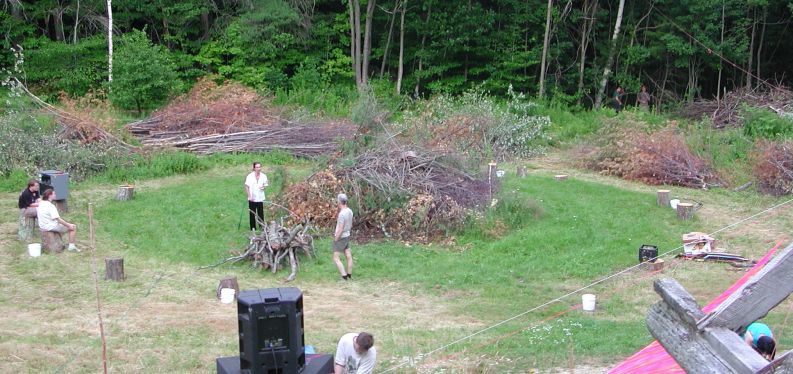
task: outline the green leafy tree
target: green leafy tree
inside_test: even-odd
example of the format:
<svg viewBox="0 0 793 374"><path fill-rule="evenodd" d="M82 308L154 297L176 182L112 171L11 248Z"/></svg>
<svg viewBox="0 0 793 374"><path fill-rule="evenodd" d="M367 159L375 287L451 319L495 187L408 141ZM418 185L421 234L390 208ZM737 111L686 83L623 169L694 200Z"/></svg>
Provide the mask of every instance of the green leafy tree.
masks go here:
<svg viewBox="0 0 793 374"><path fill-rule="evenodd" d="M120 47L114 57L114 77L110 85L110 99L113 104L123 109L134 109L138 111L152 109L161 104L169 98L171 94L180 90L182 83L178 80L174 65L170 62L168 52L158 45L153 45L144 32L136 30L124 35L121 39Z"/></svg>

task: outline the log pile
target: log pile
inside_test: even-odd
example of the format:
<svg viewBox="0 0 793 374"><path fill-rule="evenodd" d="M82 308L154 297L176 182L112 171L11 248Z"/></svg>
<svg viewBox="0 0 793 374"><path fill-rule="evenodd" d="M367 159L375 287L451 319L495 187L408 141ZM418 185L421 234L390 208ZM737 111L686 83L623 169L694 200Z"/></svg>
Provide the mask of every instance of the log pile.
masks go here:
<svg viewBox="0 0 793 374"><path fill-rule="evenodd" d="M283 262L288 259L291 271L286 281L291 281L296 278L298 267L298 254L301 252L311 259L315 257L313 237L307 232L311 226L311 221L307 219L288 229L282 225L272 220L269 224L263 223L261 232L250 234L249 243L241 254L224 260L221 264L227 262L235 262L243 260L252 260L254 268L269 269L275 274Z"/></svg>
<svg viewBox="0 0 793 374"><path fill-rule="evenodd" d="M774 86L770 88L758 89L739 89L729 92L719 100L697 100L683 107L679 114L684 117L699 120L706 116L710 118L715 128L722 128L734 126L739 127L743 125L742 108L745 105L756 108L766 108L785 116L793 116L793 92L782 86Z"/></svg>
<svg viewBox="0 0 793 374"><path fill-rule="evenodd" d="M219 86L206 79L197 83L190 94L157 111L149 118L128 124L127 129L145 145L177 148L199 154L206 154L226 152L258 152L281 149L298 156L316 156L335 152L338 140L351 139L355 132L355 127L347 121L333 121L310 123L296 123L285 119L253 90L236 83L230 83Z"/></svg>

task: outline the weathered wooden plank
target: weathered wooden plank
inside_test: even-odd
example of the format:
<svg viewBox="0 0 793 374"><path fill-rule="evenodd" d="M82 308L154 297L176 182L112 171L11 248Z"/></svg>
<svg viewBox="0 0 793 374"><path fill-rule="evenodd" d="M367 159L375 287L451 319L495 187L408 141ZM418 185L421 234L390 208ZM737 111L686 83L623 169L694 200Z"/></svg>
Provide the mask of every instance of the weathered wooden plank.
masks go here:
<svg viewBox="0 0 793 374"><path fill-rule="evenodd" d="M710 345L696 329L696 324L684 321L682 316L672 307L664 301L660 301L651 307L646 318L646 322L650 332L686 372L690 374L710 374L715 373L726 374L739 373L723 361L710 350Z"/></svg>
<svg viewBox="0 0 793 374"><path fill-rule="evenodd" d="M761 370L756 373L758 374L765 374L769 373L780 374L793 374L793 351L789 351L782 355L783 356L778 357Z"/></svg>
<svg viewBox="0 0 793 374"><path fill-rule="evenodd" d="M654 281L654 289L668 305L672 309L681 316L681 320L694 328L698 321L706 316L701 310L693 296L688 293L676 280L669 278L664 278Z"/></svg>
<svg viewBox="0 0 793 374"><path fill-rule="evenodd" d="M787 247L774 258L759 272L721 304L716 310L698 323L700 329L707 327L723 327L741 333L745 330L748 325L765 316L769 311L780 303L793 292L793 243Z"/></svg>
<svg viewBox="0 0 793 374"><path fill-rule="evenodd" d="M737 334L731 330L724 328L708 328L703 331L703 335L705 339L709 344L712 352L719 357L734 369L737 373L755 373L767 366L768 362L752 348Z"/></svg>

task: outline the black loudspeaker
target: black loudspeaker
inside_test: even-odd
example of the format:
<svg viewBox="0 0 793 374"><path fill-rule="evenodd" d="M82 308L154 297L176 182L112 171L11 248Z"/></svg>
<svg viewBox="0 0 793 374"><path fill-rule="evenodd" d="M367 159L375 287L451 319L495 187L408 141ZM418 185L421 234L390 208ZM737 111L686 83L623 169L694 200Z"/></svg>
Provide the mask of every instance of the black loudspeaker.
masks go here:
<svg viewBox="0 0 793 374"><path fill-rule="evenodd" d="M657 246L652 245L648 245L644 244L639 249L639 263L650 261L654 261L654 259L658 257L658 250Z"/></svg>
<svg viewBox="0 0 793 374"><path fill-rule="evenodd" d="M302 292L297 288L274 288L242 291L237 297L240 356L240 372L244 374L286 374L299 373L305 365L303 307Z"/></svg>

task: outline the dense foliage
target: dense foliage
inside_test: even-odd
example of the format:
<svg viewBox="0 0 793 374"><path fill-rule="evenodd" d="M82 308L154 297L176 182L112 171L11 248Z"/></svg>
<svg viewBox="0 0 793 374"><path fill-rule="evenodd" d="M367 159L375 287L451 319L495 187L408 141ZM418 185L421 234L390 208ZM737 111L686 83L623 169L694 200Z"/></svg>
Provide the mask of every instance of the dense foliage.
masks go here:
<svg viewBox="0 0 793 374"><path fill-rule="evenodd" d="M518 92L538 91L546 17L546 2L538 0L455 1L361 0L266 0L230 1L189 0L176 2L131 0L112 4L114 32L118 37L141 29L154 44L144 67L120 47L115 60L119 69L113 78L122 80L126 74L155 76L152 85L168 79L177 90L181 82L192 83L197 76L213 73L276 93L312 89L329 105L346 94L330 87L354 85L356 61L362 58L367 79L382 77L398 84L401 92L422 96L437 93L459 94L477 86L500 96L512 84ZM553 2L544 91L556 102L591 105L606 67L612 71L606 93L618 84L626 88L626 101L632 105L641 83L648 84L655 105L670 104L682 99L710 98L727 88L763 85L763 80L776 79L789 83L792 75L784 73L793 61L793 53L782 47L793 31L790 25L792 4L784 0L740 0L630 1L625 7L613 55L609 51L619 9L617 0L587 0L571 2ZM21 45L30 52L26 80L43 95L60 91L80 95L103 84L107 77L107 1L60 2L47 1L8 2L0 16L3 46ZM358 6L360 37L350 32L352 5ZM136 102L127 97L122 105L145 108L160 101ZM13 57L5 54L0 59L9 66ZM124 73L123 64L138 66ZM177 76L172 78L170 68L175 68ZM613 66L605 66L612 56Z"/></svg>

